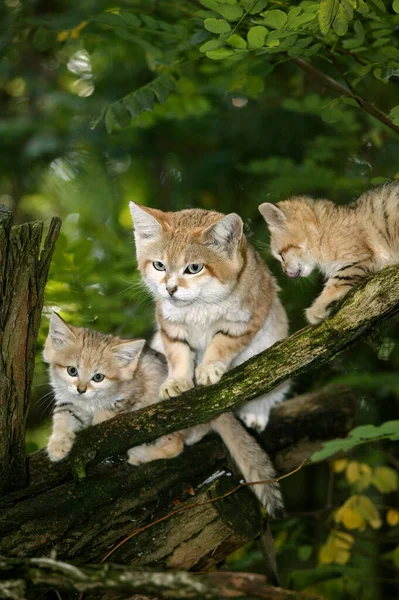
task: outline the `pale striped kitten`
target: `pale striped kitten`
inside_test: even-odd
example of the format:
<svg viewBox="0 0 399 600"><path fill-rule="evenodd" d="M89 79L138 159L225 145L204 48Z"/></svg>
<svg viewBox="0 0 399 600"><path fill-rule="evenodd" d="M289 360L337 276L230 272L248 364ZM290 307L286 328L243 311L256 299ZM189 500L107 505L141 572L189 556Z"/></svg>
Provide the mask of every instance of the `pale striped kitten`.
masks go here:
<svg viewBox="0 0 399 600"><path fill-rule="evenodd" d="M317 266L325 277L326 281L323 291L306 313L308 321L313 324L320 322L330 313L333 304L364 278L388 265L399 264L399 183L393 182L378 186L366 192L353 204L339 206L327 200L314 200L309 197L294 197L276 204L264 203L258 207L269 227L271 236L271 252L281 262L284 272L290 277L307 277Z"/></svg>
<svg viewBox="0 0 399 600"><path fill-rule="evenodd" d="M217 212L198 209L190 209L177 212L166 212L130 203L133 218L138 264L143 279L155 297L158 331L152 344L154 348L166 355L169 369L168 378L161 388L161 398L177 396L197 384L202 385L216 383L228 369L240 364L286 336L288 332L287 316L277 294L277 284L259 255L246 239L241 218L236 214L223 215ZM260 430L264 429L268 421L270 408L284 397L289 384L283 384L268 394L249 402L238 410L238 414L247 426Z"/></svg>
<svg viewBox="0 0 399 600"><path fill-rule="evenodd" d="M43 356L50 366L50 377L55 396L52 433L48 443L47 450L50 460L58 461L67 456L73 445L77 432L89 426L109 419L121 412L134 411L146 406L159 402L159 389L167 374L166 360L162 355L146 346L144 340L124 341L117 337L69 325L54 312L51 317L49 334L46 341ZM267 455L232 414L224 414L210 423L162 436L153 443L138 446L128 450L128 462L133 465L149 462L153 460L171 458L180 454L185 444L190 445L198 441L211 430L218 432L247 481L273 479L275 475L273 467ZM272 517L283 507L278 484L257 485L252 488Z"/></svg>

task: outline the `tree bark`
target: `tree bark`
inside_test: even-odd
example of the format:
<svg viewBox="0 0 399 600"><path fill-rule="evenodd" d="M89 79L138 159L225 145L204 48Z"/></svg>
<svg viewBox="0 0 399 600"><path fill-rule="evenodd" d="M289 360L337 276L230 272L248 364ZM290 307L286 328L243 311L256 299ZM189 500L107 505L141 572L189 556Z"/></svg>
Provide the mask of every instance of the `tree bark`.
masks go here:
<svg viewBox="0 0 399 600"><path fill-rule="evenodd" d="M180 508L221 495L234 487L238 481L232 477L225 448L217 436L209 436L202 442L185 450L180 456L172 460L157 461L134 468L126 464L123 459L115 458L89 467L87 477L78 483L73 480L67 465L50 465L43 451L29 457L30 486L0 499L0 554L14 557L43 556L55 551L60 559L79 563L98 562L124 538L134 533L133 537L112 554L112 560L136 566L151 566L197 570L204 570L215 564L248 540L253 539L265 529L255 497L247 487L220 501L196 506L138 532L142 528ZM320 391L296 397L274 408L267 430L260 439L268 448L281 471L289 471L316 450L324 440L345 435L353 426L356 410L356 402L353 392L341 386L330 386ZM213 481L204 485L205 481L216 473Z"/></svg>
<svg viewBox="0 0 399 600"><path fill-rule="evenodd" d="M44 558L25 560L0 558L0 593L0 597L15 598L15 600L25 600L28 593L53 589L64 591L94 592L97 599L100 593L108 590L122 592L126 594L144 594L162 599L201 600L217 600L242 597L246 595L263 600L316 600L315 596L267 586L264 576L250 573L223 572L195 575L182 571L161 572L138 569L133 570L117 565L78 567L52 559ZM1 591L5 584L7 591L13 588L14 596L2 596Z"/></svg>
<svg viewBox="0 0 399 600"><path fill-rule="evenodd" d="M12 227L12 213L5 207L0 204L0 440L0 495L8 491L22 487L26 482L25 449L25 433L30 391L34 366L34 354L43 303L43 295L51 259L61 222L57 217L51 221L43 248L40 252L42 240L43 223L38 221Z"/></svg>

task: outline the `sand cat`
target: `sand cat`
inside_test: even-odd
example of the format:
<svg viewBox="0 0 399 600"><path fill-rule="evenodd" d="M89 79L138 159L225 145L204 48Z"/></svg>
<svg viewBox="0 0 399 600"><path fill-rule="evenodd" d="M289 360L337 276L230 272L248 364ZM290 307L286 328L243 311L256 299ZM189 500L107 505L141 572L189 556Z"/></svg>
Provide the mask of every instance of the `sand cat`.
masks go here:
<svg viewBox="0 0 399 600"><path fill-rule="evenodd" d="M333 304L364 278L386 266L399 263L399 183L392 182L373 188L365 193L353 204L339 206L327 200L314 200L308 197L294 197L276 204L264 203L258 207L269 227L271 236L271 252L281 262L284 272L290 277L307 277L315 267L319 268L327 280L322 293L306 312L307 320L313 324L320 322L330 313Z"/></svg>
<svg viewBox="0 0 399 600"><path fill-rule="evenodd" d="M206 385L218 382L226 370L242 363L286 336L288 332L287 317L277 295L277 284L259 255L247 241L243 231L243 222L237 214L224 215L217 212L198 209L190 209L177 212L165 212L131 203L139 271L156 300L156 311L158 330L152 346L166 355L168 363L168 377L161 387L161 398L176 396L196 385ZM283 384L268 394L247 403L237 412L245 424L258 430L263 430L267 424L270 408L284 397L289 384Z"/></svg>
<svg viewBox="0 0 399 600"><path fill-rule="evenodd" d="M124 341L117 337L69 325L54 312L51 317L49 334L46 341L43 356L50 366L50 377L55 396L52 433L48 443L47 450L50 460L57 461L67 456L73 445L77 432L93 424L108 420L120 412L134 411L146 406L159 402L159 388L167 376L167 365L164 356L146 346L144 339ZM135 447L128 451L128 462L133 465L178 455L186 445L194 443L211 430L218 432L239 468L247 481L256 481L274 478L274 469L267 455L231 413L221 415L210 423L163 436L154 442ZM278 484L252 486L253 490L272 517L283 507Z"/></svg>

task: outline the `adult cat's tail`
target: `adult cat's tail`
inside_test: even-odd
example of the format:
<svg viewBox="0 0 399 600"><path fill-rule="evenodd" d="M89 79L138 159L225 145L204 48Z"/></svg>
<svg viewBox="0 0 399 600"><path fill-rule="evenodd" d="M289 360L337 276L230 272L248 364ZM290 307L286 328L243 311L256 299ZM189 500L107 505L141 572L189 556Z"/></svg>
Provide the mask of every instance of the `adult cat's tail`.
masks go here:
<svg viewBox="0 0 399 600"><path fill-rule="evenodd" d="M241 472L247 482L268 480L275 478L275 471L271 461L267 454L232 413L223 413L210 423L212 429L219 434ZM257 484L250 487L259 499L271 517L275 517L282 513L283 509L283 502L278 482L268 484Z"/></svg>

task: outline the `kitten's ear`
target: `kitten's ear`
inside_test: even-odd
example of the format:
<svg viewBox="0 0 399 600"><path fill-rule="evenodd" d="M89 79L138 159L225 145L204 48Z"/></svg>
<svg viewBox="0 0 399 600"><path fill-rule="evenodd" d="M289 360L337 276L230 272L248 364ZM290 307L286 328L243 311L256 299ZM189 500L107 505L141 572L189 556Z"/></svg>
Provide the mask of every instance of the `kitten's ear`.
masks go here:
<svg viewBox="0 0 399 600"><path fill-rule="evenodd" d="M263 203L258 207L260 212L269 226L274 228L285 229L286 227L286 218L283 212L278 206L270 203Z"/></svg>
<svg viewBox="0 0 399 600"><path fill-rule="evenodd" d="M243 222L239 215L232 213L225 216L217 222L206 229L205 230L202 235L202 239L205 244L225 250L229 253L240 244L243 234Z"/></svg>
<svg viewBox="0 0 399 600"><path fill-rule="evenodd" d="M112 352L117 363L120 368L124 368L130 366L133 362L137 361L143 349L145 344L145 340L132 340L124 342L117 345L112 348Z"/></svg>
<svg viewBox="0 0 399 600"><path fill-rule="evenodd" d="M162 228L160 223L154 215L161 212L141 206L133 202L129 202L130 209L134 225L136 244L140 241L148 241L159 236Z"/></svg>
<svg viewBox="0 0 399 600"><path fill-rule="evenodd" d="M50 325L49 332L48 336L51 341L52 345L56 350L64 346L73 344L76 340L75 335L71 327L62 319L58 313L52 312L50 319Z"/></svg>

